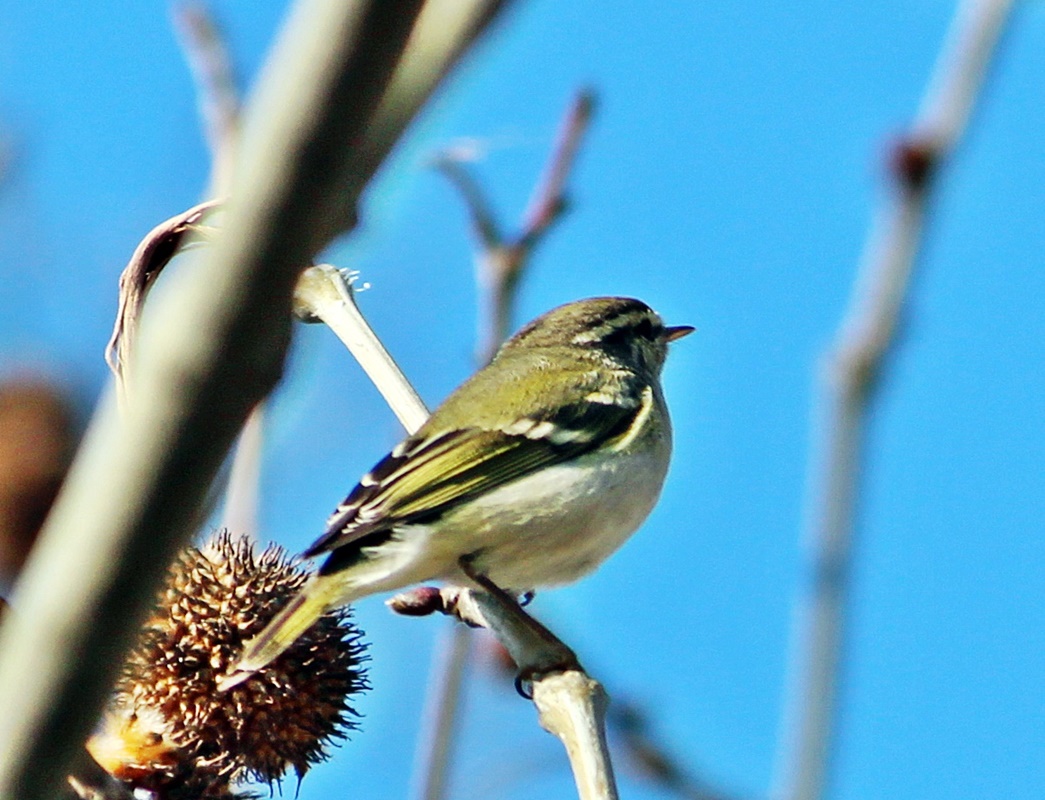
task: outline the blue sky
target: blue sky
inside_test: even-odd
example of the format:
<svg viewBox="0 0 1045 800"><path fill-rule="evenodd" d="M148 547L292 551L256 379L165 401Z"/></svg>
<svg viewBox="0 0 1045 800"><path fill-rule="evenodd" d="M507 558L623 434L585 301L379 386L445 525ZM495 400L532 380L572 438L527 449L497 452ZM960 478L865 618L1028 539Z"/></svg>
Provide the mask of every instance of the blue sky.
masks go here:
<svg viewBox="0 0 1045 800"><path fill-rule="evenodd" d="M488 145L477 170L508 222L520 215L570 96L581 84L595 87L601 104L571 184L574 209L541 247L521 290L518 324L561 302L598 294L632 294L699 332L675 346L664 377L676 428L676 456L662 502L641 532L594 576L573 587L540 595L534 612L565 637L613 694L641 702L671 750L716 785L747 797L765 794L774 772L793 604L803 585L802 526L816 365L844 309L873 209L883 190L881 158L915 112L954 7L950 2L660 4L537 0L517 3L415 126L367 198L360 234L332 248L326 259L364 272L361 306L425 399L434 405L471 371L475 305L470 242L459 199L425 163L435 150L465 136ZM968 138L941 179L903 335L872 418L832 797L1038 798L1045 783L1045 369L1045 289L1044 6L1025 3L1017 12ZM101 353L115 312L117 273L144 232L199 199L209 171L192 86L164 4L115 0L104 7L76 0L57 6L5 3L0 31L0 134L7 153L0 202L0 370L39 368L91 399L107 380ZM262 485L262 534L297 551L316 537L329 510L400 434L394 418L331 333L315 326L299 330L286 380L273 402ZM396 618L372 598L356 612L372 643L374 691L362 701L366 728L306 779L299 797L404 797L431 649L444 621ZM452 783L454 797L568 797L572 786L560 749L498 675L476 673ZM214 2L245 82L255 73L285 9L279 2ZM668 797L621 769L622 794L635 800Z"/></svg>

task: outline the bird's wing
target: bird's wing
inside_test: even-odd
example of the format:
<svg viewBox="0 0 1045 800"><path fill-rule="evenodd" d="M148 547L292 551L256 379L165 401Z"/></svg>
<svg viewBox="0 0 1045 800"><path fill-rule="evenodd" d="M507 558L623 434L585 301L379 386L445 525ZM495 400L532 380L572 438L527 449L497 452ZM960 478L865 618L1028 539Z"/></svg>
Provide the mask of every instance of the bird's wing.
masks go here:
<svg viewBox="0 0 1045 800"><path fill-rule="evenodd" d="M342 547L376 531L387 530L398 525L433 519L457 504L529 474L541 468L571 459L628 430L640 408L587 401L560 407L500 429L467 428L408 438L373 468L339 506L327 522L327 530L303 555L310 557Z"/></svg>

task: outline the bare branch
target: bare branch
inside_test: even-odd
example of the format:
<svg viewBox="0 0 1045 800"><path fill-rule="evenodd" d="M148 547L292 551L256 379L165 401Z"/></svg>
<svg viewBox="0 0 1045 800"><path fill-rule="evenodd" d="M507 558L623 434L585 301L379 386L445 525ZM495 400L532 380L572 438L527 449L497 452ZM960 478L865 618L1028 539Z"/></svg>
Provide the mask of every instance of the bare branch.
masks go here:
<svg viewBox="0 0 1045 800"><path fill-rule="evenodd" d="M434 166L447 177L460 193L467 209L473 235L482 250L492 250L503 246L504 238L499 228L493 211L484 193L478 183L464 167L461 162L444 152L434 160Z"/></svg>
<svg viewBox="0 0 1045 800"><path fill-rule="evenodd" d="M518 238L518 246L531 249L539 238L563 212L568 204L565 185L574 164L582 139L588 128L595 108L595 93L589 87L578 92L566 114L544 176L537 188L524 215L522 231Z"/></svg>
<svg viewBox="0 0 1045 800"><path fill-rule="evenodd" d="M324 264L311 267L303 272L294 292L295 314L306 321L321 320L328 325L351 352L383 396L409 434L416 432L429 416L428 409L365 319L356 304L351 283L354 276L329 265Z"/></svg>
<svg viewBox="0 0 1045 800"><path fill-rule="evenodd" d="M439 613L453 616L470 626L487 628L494 634L519 668L517 687L530 686L527 695L536 705L542 727L559 738L566 748L581 800L615 800L617 792L605 733L607 698L602 686L585 673L573 651L544 626L525 612L514 598L472 567L467 557L459 561L462 570L481 590L473 590L452 586L442 588L422 587L396 595L387 604L398 613L415 616Z"/></svg>
<svg viewBox="0 0 1045 800"><path fill-rule="evenodd" d="M713 788L672 755L664 744L657 741L645 714L637 705L621 700L615 695L610 707L607 722L611 734L619 741L615 742L628 758L632 765L632 769L658 787L678 797L688 800L732 800L731 796L718 791Z"/></svg>
<svg viewBox="0 0 1045 800"><path fill-rule="evenodd" d="M898 326L921 241L932 180L956 146L965 127L1012 6L1011 0L966 0L959 6L911 135L896 148L892 165L896 186L868 239L851 305L826 358L822 376L823 441L818 452L809 539L814 549L811 594L793 644L792 685L782 745L778 796L792 800L816 800L824 795L832 753L853 541L868 410L895 342Z"/></svg>
<svg viewBox="0 0 1045 800"><path fill-rule="evenodd" d="M533 683L533 698L542 727L560 739L566 748L573 772L580 800L615 800L618 795L605 733L605 715L609 700L601 685L578 668L548 674Z"/></svg>
<svg viewBox="0 0 1045 800"><path fill-rule="evenodd" d="M200 113L212 158L209 196L221 196L227 194L230 189L240 126L240 98L232 62L223 36L207 6L200 2L179 2L173 6L172 15L186 59L195 80Z"/></svg>
<svg viewBox="0 0 1045 800"><path fill-rule="evenodd" d="M398 594L387 602L394 612L411 616L422 616L437 613L455 617L469 626L487 628L494 634L520 670L515 686L536 705L542 727L559 738L566 748L581 800L615 800L617 793L606 736L606 710L608 701L602 686L584 672L574 652L548 629L524 611L516 600L482 574L475 571L466 557L459 561L462 570L481 590L474 590L453 586L438 588L424 586ZM427 793L443 788L442 782L433 779L431 769L447 770L448 753L441 762L430 765L423 788ZM434 754L441 752L442 748L430 744ZM448 713L446 706L439 706L440 713Z"/></svg>
<svg viewBox="0 0 1045 800"><path fill-rule="evenodd" d="M422 728L415 753L414 780L409 796L427 800L440 800L447 795L458 718L461 712L463 696L471 668L472 638L471 631L466 627L454 625L447 631L442 631L433 656L425 705L422 715Z"/></svg>
<svg viewBox="0 0 1045 800"><path fill-rule="evenodd" d="M200 505L245 417L279 380L290 335L292 290L301 271L334 236L353 227L357 199L384 155L471 38L452 35L409 57L416 75L397 66L421 6L420 0L394 3L299 0L268 64L249 111L226 224L213 247L199 250L199 259L176 276L171 290L152 311L135 367L135 400L121 416L111 396L103 402L38 543L26 566L0 636L0 797L39 800L52 796L82 744L172 556L198 523ZM499 3L429 0L421 17L434 26L440 13L467 7L485 20ZM366 149L348 147L350 142L365 142Z"/></svg>
<svg viewBox="0 0 1045 800"><path fill-rule="evenodd" d="M535 190L518 231L511 235L503 234L486 195L458 158L447 150L433 162L460 192L467 208L471 227L477 243L476 266L477 281L483 296L484 311L480 314L477 359L482 365L488 362L510 332L513 303L518 283L535 248L553 224L567 209L565 185L594 109L594 93L587 88L578 92L567 111L544 173Z"/></svg>
<svg viewBox="0 0 1045 800"><path fill-rule="evenodd" d="M482 591L469 593L486 624L508 651L520 669L520 679L530 682L533 699L542 727L563 741L572 767L580 800L615 800L617 793L605 731L605 717L608 700L601 685L585 673L573 651L521 608L515 599L483 575L473 570L467 560L462 559L461 566L466 575L481 587Z"/></svg>

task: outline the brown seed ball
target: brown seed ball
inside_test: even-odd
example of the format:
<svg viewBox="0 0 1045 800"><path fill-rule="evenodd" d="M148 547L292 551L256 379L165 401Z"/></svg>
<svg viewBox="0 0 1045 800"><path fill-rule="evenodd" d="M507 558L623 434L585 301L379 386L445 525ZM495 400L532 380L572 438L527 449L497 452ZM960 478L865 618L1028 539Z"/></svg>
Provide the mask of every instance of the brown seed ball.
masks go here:
<svg viewBox="0 0 1045 800"><path fill-rule="evenodd" d="M270 547L256 557L251 542L222 532L201 549L189 548L173 567L154 616L149 620L118 684L114 707L128 708L133 716L156 714L163 721L159 735L183 754L195 773L207 774L222 782L252 778L269 783L280 780L291 766L299 777L327 756L327 747L358 727L358 715L347 702L350 696L368 688L363 664L367 659L361 633L351 622L348 609L328 613L278 659L243 683L226 692L219 692L215 684L238 658L246 641L253 637L304 584L308 576L280 548Z"/></svg>

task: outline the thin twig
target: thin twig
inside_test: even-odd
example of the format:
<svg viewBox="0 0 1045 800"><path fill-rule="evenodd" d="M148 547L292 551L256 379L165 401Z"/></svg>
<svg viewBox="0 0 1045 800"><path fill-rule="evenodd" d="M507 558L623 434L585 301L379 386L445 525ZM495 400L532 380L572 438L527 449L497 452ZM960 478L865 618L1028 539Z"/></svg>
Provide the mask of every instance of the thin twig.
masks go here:
<svg viewBox="0 0 1045 800"><path fill-rule="evenodd" d="M518 283L535 248L568 207L566 182L575 162L582 139L589 126L595 105L595 94L588 88L577 93L567 110L543 175L537 184L518 231L509 235L503 233L485 193L461 162L448 151L435 160L435 164L462 194L477 244L476 263L477 281L481 289L483 310L479 318L477 359L482 365L489 361L510 331L513 305Z"/></svg>
<svg viewBox="0 0 1045 800"><path fill-rule="evenodd" d="M377 166L438 81L478 32L477 27L412 57L416 80L396 66L422 5L418 2L299 0L265 70L249 112L227 222L213 247L201 249L192 269L181 271L151 314L136 364L134 401L121 416L111 395L102 403L38 543L25 568L0 633L0 797L37 800L53 797L103 704L117 672L172 557L199 523L199 507L247 414L279 381L290 336L292 290L302 269L334 236L353 228L358 199ZM481 7L487 20L495 3L429 0L427 7ZM366 143L365 153L348 144Z"/></svg>
<svg viewBox="0 0 1045 800"><path fill-rule="evenodd" d="M487 628L495 635L520 670L515 684L521 693L533 700L542 726L564 743L581 800L615 800L617 794L606 736L606 695L601 685L585 673L573 651L549 630L523 610L516 599L473 568L469 559L465 557L458 560L462 571L479 589L475 590L454 586L441 588L422 587L396 595L387 604L398 613L417 616L439 613L455 617L470 626Z"/></svg>
<svg viewBox="0 0 1045 800"><path fill-rule="evenodd" d="M618 794L605 732L605 716L609 700L601 684L578 668L549 673L533 683L533 699L543 728L559 738L566 748L573 772L580 800L616 800Z"/></svg>
<svg viewBox="0 0 1045 800"><path fill-rule="evenodd" d="M444 153L435 160L434 164L455 187L461 195L469 215L469 223L480 252L485 252L503 247L505 239L493 212L481 187L461 161L453 157L451 153Z"/></svg>
<svg viewBox="0 0 1045 800"><path fill-rule="evenodd" d="M422 725L415 753L414 777L415 783L409 795L424 800L438 800L446 796L459 718L462 712L463 697L470 668L473 638L469 629L463 626L454 625L441 631L438 645L433 653L425 705L422 715Z"/></svg>
<svg viewBox="0 0 1045 800"><path fill-rule="evenodd" d="M607 688L607 692L613 699L607 712L606 723L615 763L629 770L633 776L647 781L666 794L686 800L740 800L740 796L721 790L678 756L677 751L657 735L650 713L640 705ZM516 675L516 668L506 650L495 640L489 639L485 659L500 677ZM419 613L433 604L431 599L423 596L409 599L417 602L415 607L398 609L400 613ZM437 609L444 601L436 602Z"/></svg>
<svg viewBox="0 0 1045 800"><path fill-rule="evenodd" d="M240 95L226 40L206 5L199 2L181 2L174 5L172 13L184 55L195 80L199 110L211 155L211 167L209 196L223 196L229 193L240 130Z"/></svg>
<svg viewBox="0 0 1045 800"><path fill-rule="evenodd" d="M834 741L856 513L869 409L892 351L920 244L927 204L935 175L954 149L966 126L1011 8L1012 0L967 0L959 6L911 134L897 146L891 167L896 186L869 237L851 304L826 359L821 377L822 441L814 474L815 492L809 526L813 568L811 594L793 642L792 682L781 748L777 796L791 800L817 800L823 796L828 780Z"/></svg>
<svg viewBox="0 0 1045 800"><path fill-rule="evenodd" d="M294 292L294 310L298 318L308 322L323 321L338 337L360 364L409 434L416 432L428 418L429 411L414 388L395 362L358 308L351 285L356 275L326 264L311 267L303 272Z"/></svg>
<svg viewBox="0 0 1045 800"><path fill-rule="evenodd" d="M619 740L617 750L624 752L633 772L646 779L665 792L686 800L737 800L732 796L715 789L670 752L669 748L655 736L645 712L635 704L620 700L615 693L607 718L607 725L612 737Z"/></svg>
<svg viewBox="0 0 1045 800"><path fill-rule="evenodd" d="M468 562L462 559L461 568L483 591L469 593L488 628L498 637L520 669L520 678L530 683L532 696L542 727L563 741L572 768L580 800L616 800L617 792L607 740L605 719L608 699L601 685L585 673L572 650L523 610L515 599L483 575L472 570Z"/></svg>
<svg viewBox="0 0 1045 800"><path fill-rule="evenodd" d="M517 239L517 247L533 248L534 240L540 237L557 219L568 205L566 183L573 168L582 139L590 124L596 103L594 91L586 87L577 93L563 119L549 162L524 214L522 229Z"/></svg>

